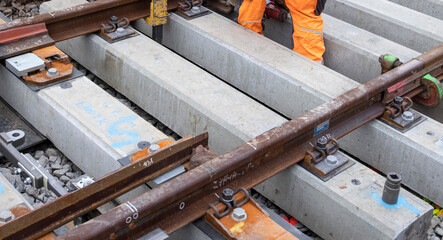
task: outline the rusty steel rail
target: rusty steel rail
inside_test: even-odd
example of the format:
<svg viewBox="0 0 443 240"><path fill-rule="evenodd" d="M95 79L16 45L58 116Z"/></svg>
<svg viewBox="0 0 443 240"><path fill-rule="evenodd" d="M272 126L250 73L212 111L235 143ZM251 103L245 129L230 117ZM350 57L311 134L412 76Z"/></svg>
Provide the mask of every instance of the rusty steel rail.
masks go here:
<svg viewBox="0 0 443 240"><path fill-rule="evenodd" d="M385 107L385 90L443 58L442 45L362 85L347 92L295 119L271 130L241 145L232 151L216 158L171 180L148 192L97 217L59 237L56 239L100 239L104 238L117 239L137 238L156 228L160 228L169 233L202 216L208 208L208 204L217 201L216 194L220 195L221 190L228 187L234 189L241 187L250 188L303 159L307 151L312 149L311 143L320 137L314 137L314 127L330 120L330 128L321 135L330 134L337 139L383 114ZM138 219L131 218L136 210Z"/></svg>
<svg viewBox="0 0 443 240"><path fill-rule="evenodd" d="M83 188L63 196L13 221L7 223L0 228L0 239L33 239L41 236L70 221L91 211L125 193L141 185L189 160L192 154L194 148L200 145L207 147L208 141L208 137L206 133L196 137L186 137L177 142L135 162L112 173Z"/></svg>
<svg viewBox="0 0 443 240"><path fill-rule="evenodd" d="M132 21L149 16L150 12L150 0L99 0L96 1L52 12L39 15L29 18L20 19L0 25L0 48L6 48L5 51L0 51L0 59L13 56L43 47L56 42L95 32L101 30L101 24L107 24L111 16L125 17ZM25 43L19 41L27 32L30 25L37 25L43 23L47 26L47 35L42 35L38 38L45 38L40 44L36 44L41 39L32 39L33 46L19 50L22 46L26 44L26 39L22 39ZM178 8L178 0L168 0L168 10L172 10ZM14 38L16 40L11 42Z"/></svg>

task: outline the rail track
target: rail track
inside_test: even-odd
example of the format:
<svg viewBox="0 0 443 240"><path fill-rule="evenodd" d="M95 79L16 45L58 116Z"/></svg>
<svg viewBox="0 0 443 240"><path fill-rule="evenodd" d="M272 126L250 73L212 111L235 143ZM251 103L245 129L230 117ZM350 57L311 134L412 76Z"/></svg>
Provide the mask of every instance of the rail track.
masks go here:
<svg viewBox="0 0 443 240"><path fill-rule="evenodd" d="M340 138L378 119L400 131L406 131L421 123L426 117L411 109L413 101L434 107L438 105L442 96L440 83L443 70L443 44L396 67L389 65L385 73L338 96L292 120L276 126L223 154L212 154L194 150L199 146L206 148L211 144L211 136L204 134L193 137L186 137L176 142L169 140L168 144L155 152L149 152L147 148L135 153L133 148L127 157L119 160L123 167L76 191L66 194L43 206L1 226L0 239L29 239L38 238L120 196L183 165L185 172L135 198L133 198L56 238L60 239L137 238L159 229L169 234L203 216L227 238L236 238L219 223L218 211L229 211L237 204L223 202L222 191L229 189L250 189L300 161L308 169L324 179L339 168L323 168L328 156L336 153L341 145ZM128 22L149 16L150 8L146 1L123 1L111 0L93 2L23 20L0 25L0 59L6 59L43 48L58 42L98 31L112 39L107 30L107 26L115 27L114 31L123 26L124 18L113 23L112 16L124 16ZM161 43L164 39L162 26L157 24L153 19L153 39ZM240 191L233 197L239 202L250 201L246 192ZM179 9L179 2L167 2L167 10ZM441 157L441 149L437 144L435 154ZM392 56L385 55L379 59L389 61ZM62 58L58 52L56 60ZM418 236L424 232L413 232ZM437 135L443 130L437 128ZM441 201L438 196L433 201ZM221 205L211 205L220 201ZM399 235L410 237L414 235Z"/></svg>

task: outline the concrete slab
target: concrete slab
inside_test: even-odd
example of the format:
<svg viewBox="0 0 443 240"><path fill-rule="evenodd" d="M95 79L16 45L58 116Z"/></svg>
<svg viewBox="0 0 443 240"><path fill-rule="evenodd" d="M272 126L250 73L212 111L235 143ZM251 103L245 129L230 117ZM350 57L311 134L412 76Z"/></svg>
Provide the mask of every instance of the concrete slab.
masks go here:
<svg viewBox="0 0 443 240"><path fill-rule="evenodd" d="M325 183L318 179L307 182L301 176L302 169L298 167L292 167L255 188L258 191L290 213L297 219L307 219L301 221L325 239L424 239L430 222L432 207L402 188L397 205L387 205L381 199L384 183L384 179L371 170L358 163L346 171L346 174L340 174ZM317 193L325 193L331 198L327 200ZM417 212L424 212L424 216L418 216ZM333 226L334 232L330 228L324 226ZM291 184L282 184L282 182L291 182ZM346 213L354 211L355 215ZM415 217L419 218L411 223ZM356 210L355 206L359 206Z"/></svg>
<svg viewBox="0 0 443 240"><path fill-rule="evenodd" d="M164 29L163 43L168 47L245 92L287 116L293 118L357 86L358 83L325 67L321 66L266 38L258 35L217 14L212 14L189 21L173 14ZM402 134L378 121L374 121L340 141L342 148L374 167L385 173L393 171L399 173L403 176L404 184L443 206L443 194L438 183L443 171L443 147L436 144L438 140L443 137L443 125L429 118L418 127ZM137 28L143 30L138 25L147 26L142 22L138 22ZM427 131L432 131L433 135L427 135Z"/></svg>
<svg viewBox="0 0 443 240"><path fill-rule="evenodd" d="M393 41L420 52L425 52L439 45L443 42L443 34L440 29L443 29L443 21L438 19L402 6L395 3L384 0L361 1L357 0L332 0L327 2L324 12L332 16L347 22Z"/></svg>
<svg viewBox="0 0 443 240"><path fill-rule="evenodd" d="M68 81L72 84L71 88L64 89L57 85L35 92L31 91L24 83L20 81L4 67L0 65L0 77L1 81L0 96L5 100L47 138L70 159L88 175L99 178L121 167L117 160L139 150L136 143L143 141L155 142L168 137L137 115L87 78L83 77ZM146 185L138 188L128 197L138 195L147 190Z"/></svg>
<svg viewBox="0 0 443 240"><path fill-rule="evenodd" d="M443 20L443 1L441 0L423 0L419 1L413 0L388 0L390 1L403 6L423 13L439 19Z"/></svg>

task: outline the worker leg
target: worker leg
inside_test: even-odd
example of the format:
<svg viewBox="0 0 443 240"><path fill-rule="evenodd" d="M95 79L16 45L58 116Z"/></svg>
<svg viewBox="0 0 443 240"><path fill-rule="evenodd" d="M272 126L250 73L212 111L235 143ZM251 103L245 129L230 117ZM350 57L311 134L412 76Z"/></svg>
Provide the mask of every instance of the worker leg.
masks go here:
<svg viewBox="0 0 443 240"><path fill-rule="evenodd" d="M266 0L244 0L240 7L239 12L238 23L245 27L262 35L262 19L265 11L266 5Z"/></svg>
<svg viewBox="0 0 443 240"><path fill-rule="evenodd" d="M286 4L290 12L292 18L294 31L293 34L294 51L314 61L322 61L325 50L323 35L323 19L315 14L316 5L316 1L308 0L287 0Z"/></svg>

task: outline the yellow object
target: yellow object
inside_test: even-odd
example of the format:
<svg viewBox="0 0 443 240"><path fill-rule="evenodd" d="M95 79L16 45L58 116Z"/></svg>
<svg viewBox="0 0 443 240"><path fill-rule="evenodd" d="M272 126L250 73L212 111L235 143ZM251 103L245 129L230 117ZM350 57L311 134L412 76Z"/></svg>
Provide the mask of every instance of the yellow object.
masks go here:
<svg viewBox="0 0 443 240"><path fill-rule="evenodd" d="M244 222L240 222L236 224L231 228L230 229L230 233L231 231L234 235L235 234L243 232L242 227L244 226Z"/></svg>
<svg viewBox="0 0 443 240"><path fill-rule="evenodd" d="M167 23L168 12L167 11L167 0L153 0L151 1L150 10L150 16L145 19L149 26L157 26L162 25Z"/></svg>
<svg viewBox="0 0 443 240"><path fill-rule="evenodd" d="M262 19L265 11L266 5L266 0L244 0L239 10L239 12L238 23L243 26L249 29L262 35Z"/></svg>
<svg viewBox="0 0 443 240"><path fill-rule="evenodd" d="M325 49L323 35L323 22L322 17L315 14L316 5L317 1L297 0L286 0L286 4L290 12L293 23L294 30L293 35L294 51L314 61L319 61L323 60L323 56Z"/></svg>

